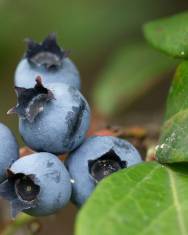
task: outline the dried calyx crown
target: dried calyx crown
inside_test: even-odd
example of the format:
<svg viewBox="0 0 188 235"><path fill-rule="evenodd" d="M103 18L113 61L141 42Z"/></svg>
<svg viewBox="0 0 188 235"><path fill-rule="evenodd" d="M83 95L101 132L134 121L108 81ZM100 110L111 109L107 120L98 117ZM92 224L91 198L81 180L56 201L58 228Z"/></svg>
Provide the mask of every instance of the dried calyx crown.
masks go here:
<svg viewBox="0 0 188 235"><path fill-rule="evenodd" d="M58 46L55 33L51 33L40 43L38 43L33 40L29 38L25 40L27 44L27 50L25 54L25 56L31 64L36 65L34 66L39 66L43 65L44 66L48 69L55 69L62 65L62 59L68 56L69 55L69 51L65 51Z"/></svg>
<svg viewBox="0 0 188 235"><path fill-rule="evenodd" d="M22 173L19 173L15 174L10 170L8 168L7 173L7 180L6 180L1 184L0 185L0 196L10 201L11 202L12 216L14 219L18 213L28 209L34 208L37 206L37 202L38 196L40 192L40 186L35 183L36 180L35 175L26 175Z"/></svg>
<svg viewBox="0 0 188 235"><path fill-rule="evenodd" d="M9 110L6 114L11 114L15 113L19 115L21 118L26 119L30 122L33 122L39 113L43 111L45 104L53 99L55 99L53 93L48 89L43 86L42 82L41 77L38 76L36 79L36 84L34 88L30 88L28 89L19 87L15 87L15 89L17 96L17 105Z"/></svg>
<svg viewBox="0 0 188 235"><path fill-rule="evenodd" d="M88 163L89 172L91 176L94 180L97 183L105 177L119 170L127 167L127 163L126 161L122 161L120 158L112 148L111 150L104 154L100 157L94 160L89 160Z"/></svg>

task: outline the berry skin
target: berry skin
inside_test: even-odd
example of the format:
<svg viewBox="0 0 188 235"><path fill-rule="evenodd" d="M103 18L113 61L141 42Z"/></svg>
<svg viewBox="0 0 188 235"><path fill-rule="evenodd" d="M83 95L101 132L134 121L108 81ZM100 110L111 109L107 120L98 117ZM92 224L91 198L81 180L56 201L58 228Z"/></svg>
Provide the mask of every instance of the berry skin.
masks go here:
<svg viewBox="0 0 188 235"><path fill-rule="evenodd" d="M87 102L77 89L74 88L61 83L50 83L43 87L40 77L36 79L37 83L34 88L29 89L21 88L16 88L18 99L18 104L7 113L17 113L19 116L19 131L27 145L32 149L38 152L48 152L56 154L61 154L72 151L82 143L89 127L90 117L90 109Z"/></svg>
<svg viewBox="0 0 188 235"><path fill-rule="evenodd" d="M96 186L97 183L105 177L123 168L129 167L138 163L142 162L141 156L135 148L128 142L119 138L110 136L94 136L87 139L79 148L72 152L66 161L66 165L72 179L73 184L72 185L72 201L79 206L83 204L90 195Z"/></svg>
<svg viewBox="0 0 188 235"><path fill-rule="evenodd" d="M69 202L71 194L71 187L70 178L69 174L64 165L56 156L49 153L43 153L37 153L26 156L21 158L15 162L13 164L7 171L8 178L5 182L0 185L0 195L6 199L10 201L11 206L12 210L12 216L14 217L20 212L24 212L30 215L35 216L44 216L49 215L54 213L65 206Z"/></svg>
<svg viewBox="0 0 188 235"><path fill-rule="evenodd" d="M0 123L0 183L2 183L6 178L6 169L9 168L12 163L18 159L19 153L19 148L15 138L11 131L10 132L9 128L4 125L5 124Z"/></svg>
<svg viewBox="0 0 188 235"><path fill-rule="evenodd" d="M32 88L35 84L35 80L36 76L41 75L44 79L44 84L51 82L59 82L64 83L77 88L80 89L80 76L78 71L76 67L72 61L68 57L68 52L60 48L57 43L55 34L52 33L47 36L42 43L37 43L31 39L27 39L27 44L28 48L23 58L18 65L16 69L14 82L16 87Z"/></svg>

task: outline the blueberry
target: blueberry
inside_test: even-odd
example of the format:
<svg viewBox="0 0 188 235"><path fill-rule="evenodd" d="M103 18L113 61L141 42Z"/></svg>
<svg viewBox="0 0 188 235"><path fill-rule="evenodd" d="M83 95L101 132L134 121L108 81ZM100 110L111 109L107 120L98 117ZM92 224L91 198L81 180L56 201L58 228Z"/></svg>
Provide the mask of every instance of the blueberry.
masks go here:
<svg viewBox="0 0 188 235"><path fill-rule="evenodd" d="M6 178L6 170L12 163L18 159L19 153L19 148L15 138L11 131L10 132L9 128L4 125L5 124L0 123L0 183L4 181Z"/></svg>
<svg viewBox="0 0 188 235"><path fill-rule="evenodd" d="M26 156L21 158L15 162L13 164L7 171L8 179L0 185L0 195L6 199L10 201L12 212L12 216L14 217L20 212L24 212L30 215L35 216L44 216L49 215L54 213L65 206L69 202L71 194L71 187L70 178L69 174L64 165L56 156L49 153L46 153L37 153Z"/></svg>
<svg viewBox="0 0 188 235"><path fill-rule="evenodd" d="M133 145L126 141L115 137L109 136L95 136L87 139L79 148L72 152L66 161L66 165L72 178L73 186L72 201L79 206L83 204L90 195L94 189L97 183L105 177L119 170L133 165L141 162L142 160L140 155Z"/></svg>
<svg viewBox="0 0 188 235"><path fill-rule="evenodd" d="M30 39L27 40L27 44L28 48L23 58L18 65L15 74L15 86L27 88L32 88L35 84L35 77L39 75L44 78L44 85L48 82L61 82L73 86L80 90L80 76L78 71L76 67L72 61L68 57L68 52L59 47L56 40L56 34L52 33L44 39L42 43L38 43Z"/></svg>
<svg viewBox="0 0 188 235"><path fill-rule="evenodd" d="M48 152L56 154L62 154L73 150L81 144L84 139L89 126L90 116L90 110L86 101L77 89L74 88L61 83L48 83L45 88L42 84L40 77L36 79L37 83L34 88L27 89L25 88L16 88L18 99L18 104L7 113L17 113L19 116L19 130L24 140L29 147L38 152Z"/></svg>

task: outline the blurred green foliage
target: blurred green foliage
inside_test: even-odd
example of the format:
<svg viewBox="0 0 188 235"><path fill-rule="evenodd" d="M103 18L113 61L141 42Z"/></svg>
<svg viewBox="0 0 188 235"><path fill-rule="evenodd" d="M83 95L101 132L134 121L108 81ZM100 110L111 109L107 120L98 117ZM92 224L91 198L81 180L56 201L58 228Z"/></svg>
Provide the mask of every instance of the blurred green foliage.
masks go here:
<svg viewBox="0 0 188 235"><path fill-rule="evenodd" d="M184 8L187 4L185 0L179 4L178 0L155 1L147 0L102 0L92 1L80 0L76 1L56 0L26 0L0 0L0 20L1 24L0 37L0 85L1 89L0 96L0 108L1 106L0 120L7 124L17 133L17 117L6 117L6 111L16 103L12 80L16 65L23 54L25 46L23 42L24 38L31 37L40 41L50 32L57 32L59 41L63 47L72 51L71 57L79 67L82 76L83 90L84 95L88 98L92 92L93 87L97 78L102 79L99 72L104 72L104 67L109 58L113 56L115 52L125 46L133 39L138 41L142 38L141 29L142 24L151 19L168 14L174 13L179 9Z"/></svg>
<svg viewBox="0 0 188 235"><path fill-rule="evenodd" d="M169 58L156 51L143 42L134 42L118 50L109 63L104 69L104 72L100 76L96 88L93 93L94 97L94 101L99 111L104 114L108 116L114 116L119 114L119 111L125 110L125 108L131 105L134 101L138 99L153 86L157 83L160 77L166 72L172 69L176 62L176 61Z"/></svg>
<svg viewBox="0 0 188 235"><path fill-rule="evenodd" d="M146 24L144 28L145 36L147 39L153 46L169 55L174 57L187 59L188 57L188 46L187 42L188 34L188 23L187 25L188 17L188 12L184 12L173 16L162 19L157 20Z"/></svg>
<svg viewBox="0 0 188 235"><path fill-rule="evenodd" d="M36 220L35 218L23 213L21 214L11 223L1 232L1 235L12 235L16 234L16 233L19 229L23 229L23 227L30 224Z"/></svg>

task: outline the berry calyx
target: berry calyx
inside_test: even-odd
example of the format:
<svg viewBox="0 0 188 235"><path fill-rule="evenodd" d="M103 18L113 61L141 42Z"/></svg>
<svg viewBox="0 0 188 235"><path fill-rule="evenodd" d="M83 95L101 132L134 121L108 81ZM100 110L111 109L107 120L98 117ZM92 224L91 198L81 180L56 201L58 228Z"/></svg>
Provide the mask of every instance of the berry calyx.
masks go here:
<svg viewBox="0 0 188 235"><path fill-rule="evenodd" d="M21 175L15 180L15 191L18 196L21 200L27 201L31 201L35 200L40 191L40 187L36 184L34 182L29 176Z"/></svg>
<svg viewBox="0 0 188 235"><path fill-rule="evenodd" d="M27 46L27 50L25 56L31 64L36 65L34 66L39 66L43 65L44 66L48 69L54 69L59 67L62 63L62 59L68 55L67 52L67 51L62 50L57 43L56 36L56 34L55 33L51 33L40 43L38 43L29 38L30 39L26 39Z"/></svg>
<svg viewBox="0 0 188 235"><path fill-rule="evenodd" d="M53 93L49 90L43 86L42 81L40 76L39 75L36 79L36 84L34 88L30 88L28 89L19 87L15 87L15 90L18 98L18 102L16 106L10 109L7 113L7 114L11 114L15 113L19 115L21 118L26 119L30 122L32 123L35 119L38 114L43 111L44 107L45 104L53 99L54 99Z"/></svg>
<svg viewBox="0 0 188 235"><path fill-rule="evenodd" d="M0 187L0 196L1 196L10 201L11 204L12 214L13 219L19 212L36 207L37 203L37 197L39 194L40 190L40 186L35 183L36 179L34 175L26 175L21 173L15 174L10 170L8 168L7 173L8 179L1 184Z"/></svg>

